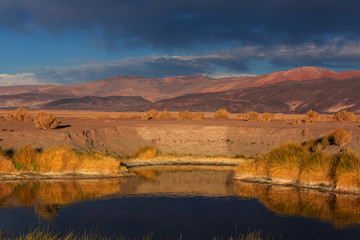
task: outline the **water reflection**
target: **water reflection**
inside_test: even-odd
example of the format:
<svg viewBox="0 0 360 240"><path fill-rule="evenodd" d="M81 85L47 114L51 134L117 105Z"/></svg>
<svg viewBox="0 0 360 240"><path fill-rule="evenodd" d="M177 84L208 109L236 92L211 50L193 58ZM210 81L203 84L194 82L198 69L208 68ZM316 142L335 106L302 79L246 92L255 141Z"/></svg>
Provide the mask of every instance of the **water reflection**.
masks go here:
<svg viewBox="0 0 360 240"><path fill-rule="evenodd" d="M306 189L302 189L290 187L273 186L269 185L240 182L236 184L236 191L239 196L255 198L270 210L283 215L296 215L304 217L312 217L322 221L328 221L339 227L346 225L360 224L360 200L359 196L345 195L337 195L330 193L322 192Z"/></svg>
<svg viewBox="0 0 360 240"><path fill-rule="evenodd" d="M13 181L0 183L0 208L32 207L39 218L51 221L58 215L60 210L72 204L103 198L138 198L143 196L150 197L167 196L193 198L191 197L199 197L215 198L220 197L231 197L254 198L270 210L281 215L294 215L314 218L318 220L330 222L340 228L346 225L360 224L360 205L358 196L342 195L335 195L329 193L296 188L265 185L232 181L233 175L231 168L224 168L212 167L202 168L191 166L184 167L145 167L133 169L140 177L123 179L81 180L63 181Z"/></svg>
<svg viewBox="0 0 360 240"><path fill-rule="evenodd" d="M119 185L123 180L75 180L73 181L36 181L14 182L4 182L0 183L1 194L0 197L0 206L5 208L10 207L18 207L22 206L29 207L33 207L38 216L43 219L52 220L57 214L59 210L59 206L65 206L71 204L88 200L101 198L119 192Z"/></svg>

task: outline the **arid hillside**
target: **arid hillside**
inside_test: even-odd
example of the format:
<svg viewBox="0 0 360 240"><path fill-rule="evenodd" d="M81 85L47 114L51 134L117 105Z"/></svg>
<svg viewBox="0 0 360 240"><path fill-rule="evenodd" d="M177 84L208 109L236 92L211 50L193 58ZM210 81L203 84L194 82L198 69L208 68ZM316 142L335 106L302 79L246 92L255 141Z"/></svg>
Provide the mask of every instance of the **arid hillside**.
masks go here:
<svg viewBox="0 0 360 240"><path fill-rule="evenodd" d="M253 77L223 78L215 79L202 76L180 76L156 79L152 78L143 78L132 76L119 76L97 81L74 85L46 85L12 86L0 87L0 108L5 109L23 107L31 109L58 109L81 110L124 111L146 111L152 108L160 110L167 109L171 111L181 111L185 110L198 111L215 111L220 108L225 108L232 112L245 112L253 110L263 112L303 113L311 109L323 113L331 113L342 110L360 112L358 93L359 88L360 71L349 71L339 73L326 69L311 67L303 67L285 71L281 71Z"/></svg>

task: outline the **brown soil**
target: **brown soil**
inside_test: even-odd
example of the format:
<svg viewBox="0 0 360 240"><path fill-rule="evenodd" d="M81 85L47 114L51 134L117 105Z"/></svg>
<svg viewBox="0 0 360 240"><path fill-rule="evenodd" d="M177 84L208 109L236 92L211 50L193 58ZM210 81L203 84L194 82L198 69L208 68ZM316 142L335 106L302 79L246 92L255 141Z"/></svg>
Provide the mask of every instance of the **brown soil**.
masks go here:
<svg viewBox="0 0 360 240"><path fill-rule="evenodd" d="M104 154L110 154L116 156L130 156L143 146L153 146L165 154L205 156L222 156L233 157L237 155L247 158L262 154L279 145L286 142L303 142L311 138L318 138L337 128L342 128L352 131L353 136L351 142L343 147L350 147L360 154L360 123L356 122L343 123L337 122L329 122L294 125L289 122L277 120L269 122L249 122L236 119L208 119L195 121L171 120L152 120L148 121L132 119L92 119L75 117L82 113L74 113L68 112L67 118L65 114L60 115L61 124L59 128L54 130L44 130L35 128L33 122L10 122L0 117L0 146L6 150L11 149L15 150L27 144L37 148L42 149L57 145L69 145L77 149L87 151L94 151ZM340 147L332 146L327 150L333 152L340 151ZM304 137L302 132L306 127L310 132Z"/></svg>

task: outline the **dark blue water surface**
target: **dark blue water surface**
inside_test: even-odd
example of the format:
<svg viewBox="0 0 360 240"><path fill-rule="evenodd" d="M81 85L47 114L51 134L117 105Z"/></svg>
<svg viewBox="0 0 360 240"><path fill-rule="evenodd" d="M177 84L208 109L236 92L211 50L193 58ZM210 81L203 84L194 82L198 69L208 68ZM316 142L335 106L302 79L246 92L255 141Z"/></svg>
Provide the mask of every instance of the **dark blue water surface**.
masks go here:
<svg viewBox="0 0 360 240"><path fill-rule="evenodd" d="M336 218L328 219L326 214L332 210L315 208L313 216L307 209L305 216L289 213L278 213L269 207L265 207L260 199L242 196L236 190L238 185L228 182L228 177L225 173L214 172L218 181L224 173L223 186L226 190L220 190L219 186L215 184L211 178L206 179L207 175L211 176L211 172L207 172L199 177L196 171L191 173L187 172L183 179L180 172L167 174L163 180L160 173L158 179L129 180L125 182L118 182L119 191L105 196L97 193L90 197L78 198L73 203L61 204L56 204L48 199L34 199L31 203L27 201L27 207L22 206L18 193L9 195L1 201L0 216L0 225L8 231L13 233L26 232L30 227L45 226L51 226L62 230L69 229L81 232L86 231L95 231L110 235L122 235L128 238L141 238L147 234L152 234L154 239L213 239L213 237L220 237L227 238L250 230L262 230L265 236L270 234L276 239L360 239L360 226L357 221L357 212L349 213L344 217L340 212L341 221L336 222ZM39 215L39 208L44 209L52 216L46 217ZM166 180L162 189L168 189L173 182L173 191L161 192L161 183ZM277 199L274 204L277 208L283 203ZM155 192L151 193L151 185L154 185ZM180 184L190 185L181 189ZM38 189L33 191L32 195L37 195ZM193 175L193 180L185 181ZM320 216L319 211L326 211ZM73 181L71 187L77 184ZM344 221L347 224L338 224ZM288 208L293 209L293 204ZM197 185L191 188L191 184ZM173 180L170 175L174 174ZM338 208L335 212L342 210Z"/></svg>

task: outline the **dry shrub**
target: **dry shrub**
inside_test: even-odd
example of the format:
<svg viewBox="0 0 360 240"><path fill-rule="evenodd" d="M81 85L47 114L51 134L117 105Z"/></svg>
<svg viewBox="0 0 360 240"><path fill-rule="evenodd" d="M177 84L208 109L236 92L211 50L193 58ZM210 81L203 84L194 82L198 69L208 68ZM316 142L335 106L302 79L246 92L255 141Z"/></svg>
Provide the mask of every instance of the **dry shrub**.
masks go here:
<svg viewBox="0 0 360 240"><path fill-rule="evenodd" d="M158 117L158 119L166 119L171 118L171 114L166 110L165 110L161 112L157 115Z"/></svg>
<svg viewBox="0 0 360 240"><path fill-rule="evenodd" d="M260 115L259 120L262 121L270 121L274 119L274 114L272 113L264 113Z"/></svg>
<svg viewBox="0 0 360 240"><path fill-rule="evenodd" d="M302 136L305 136L303 137L307 136L310 130L309 128L306 128L302 130Z"/></svg>
<svg viewBox="0 0 360 240"><path fill-rule="evenodd" d="M356 187L360 186L360 160L357 154L354 152L350 150L346 150L342 152L336 155L336 156L338 160L338 165L336 169L336 181L337 186L352 186Z"/></svg>
<svg viewBox="0 0 360 240"><path fill-rule="evenodd" d="M223 108L224 109L219 109L219 110L215 112L214 117L215 118L220 118L222 119L229 118L230 114L227 110Z"/></svg>
<svg viewBox="0 0 360 240"><path fill-rule="evenodd" d="M199 120L204 118L205 114L201 112L199 112L193 113L186 110L182 112L179 112L178 115L178 119L183 120Z"/></svg>
<svg viewBox="0 0 360 240"><path fill-rule="evenodd" d="M159 114L159 112L157 110L153 109L151 109L151 110L147 112L144 116L144 119L147 120L156 119Z"/></svg>
<svg viewBox="0 0 360 240"><path fill-rule="evenodd" d="M91 153L87 154L81 154L80 156L80 160L76 168L77 171L94 172L100 172L104 171L109 172L117 172L120 164L120 162L116 159L112 157L108 156L104 156L97 153Z"/></svg>
<svg viewBox="0 0 360 240"><path fill-rule="evenodd" d="M34 122L36 127L39 128L49 130L57 128L60 122L53 114L41 112L42 113L37 113L34 117Z"/></svg>
<svg viewBox="0 0 360 240"><path fill-rule="evenodd" d="M8 159L4 156L0 155L0 172L14 172L15 170L14 164Z"/></svg>
<svg viewBox="0 0 360 240"><path fill-rule="evenodd" d="M79 154L68 146L56 146L46 150L36 159L36 163L40 172L56 172L69 171L74 172L78 165L79 161Z"/></svg>
<svg viewBox="0 0 360 240"><path fill-rule="evenodd" d="M16 164L20 164L26 167L30 167L35 161L36 158L38 154L36 150L30 145L25 145L25 146L21 148L17 151L15 153L13 156L13 160Z"/></svg>
<svg viewBox="0 0 360 240"><path fill-rule="evenodd" d="M334 120L341 122L353 121L355 118L353 112L347 112L346 110L342 110L344 111L341 111L335 114L333 118L334 118Z"/></svg>
<svg viewBox="0 0 360 240"><path fill-rule="evenodd" d="M315 122L319 120L320 114L317 112L312 110L308 110L310 111L307 111L306 116L306 121L307 119L310 123Z"/></svg>
<svg viewBox="0 0 360 240"><path fill-rule="evenodd" d="M159 155L159 151L155 148L151 146L146 146L141 148L136 152L135 157L139 159L151 159L155 158Z"/></svg>
<svg viewBox="0 0 360 240"><path fill-rule="evenodd" d="M254 111L251 111L244 114L244 116L245 120L250 121L255 121L259 120L259 113L258 113Z"/></svg>
<svg viewBox="0 0 360 240"><path fill-rule="evenodd" d="M18 109L12 112L13 113L5 114L4 116L6 120L11 121L27 121L31 120L31 115L25 110L27 109L22 108L18 108Z"/></svg>
<svg viewBox="0 0 360 240"><path fill-rule="evenodd" d="M350 130L349 132L341 128L339 128L335 130L331 135L333 138L333 143L341 147L345 145L351 141L352 137L352 133Z"/></svg>

